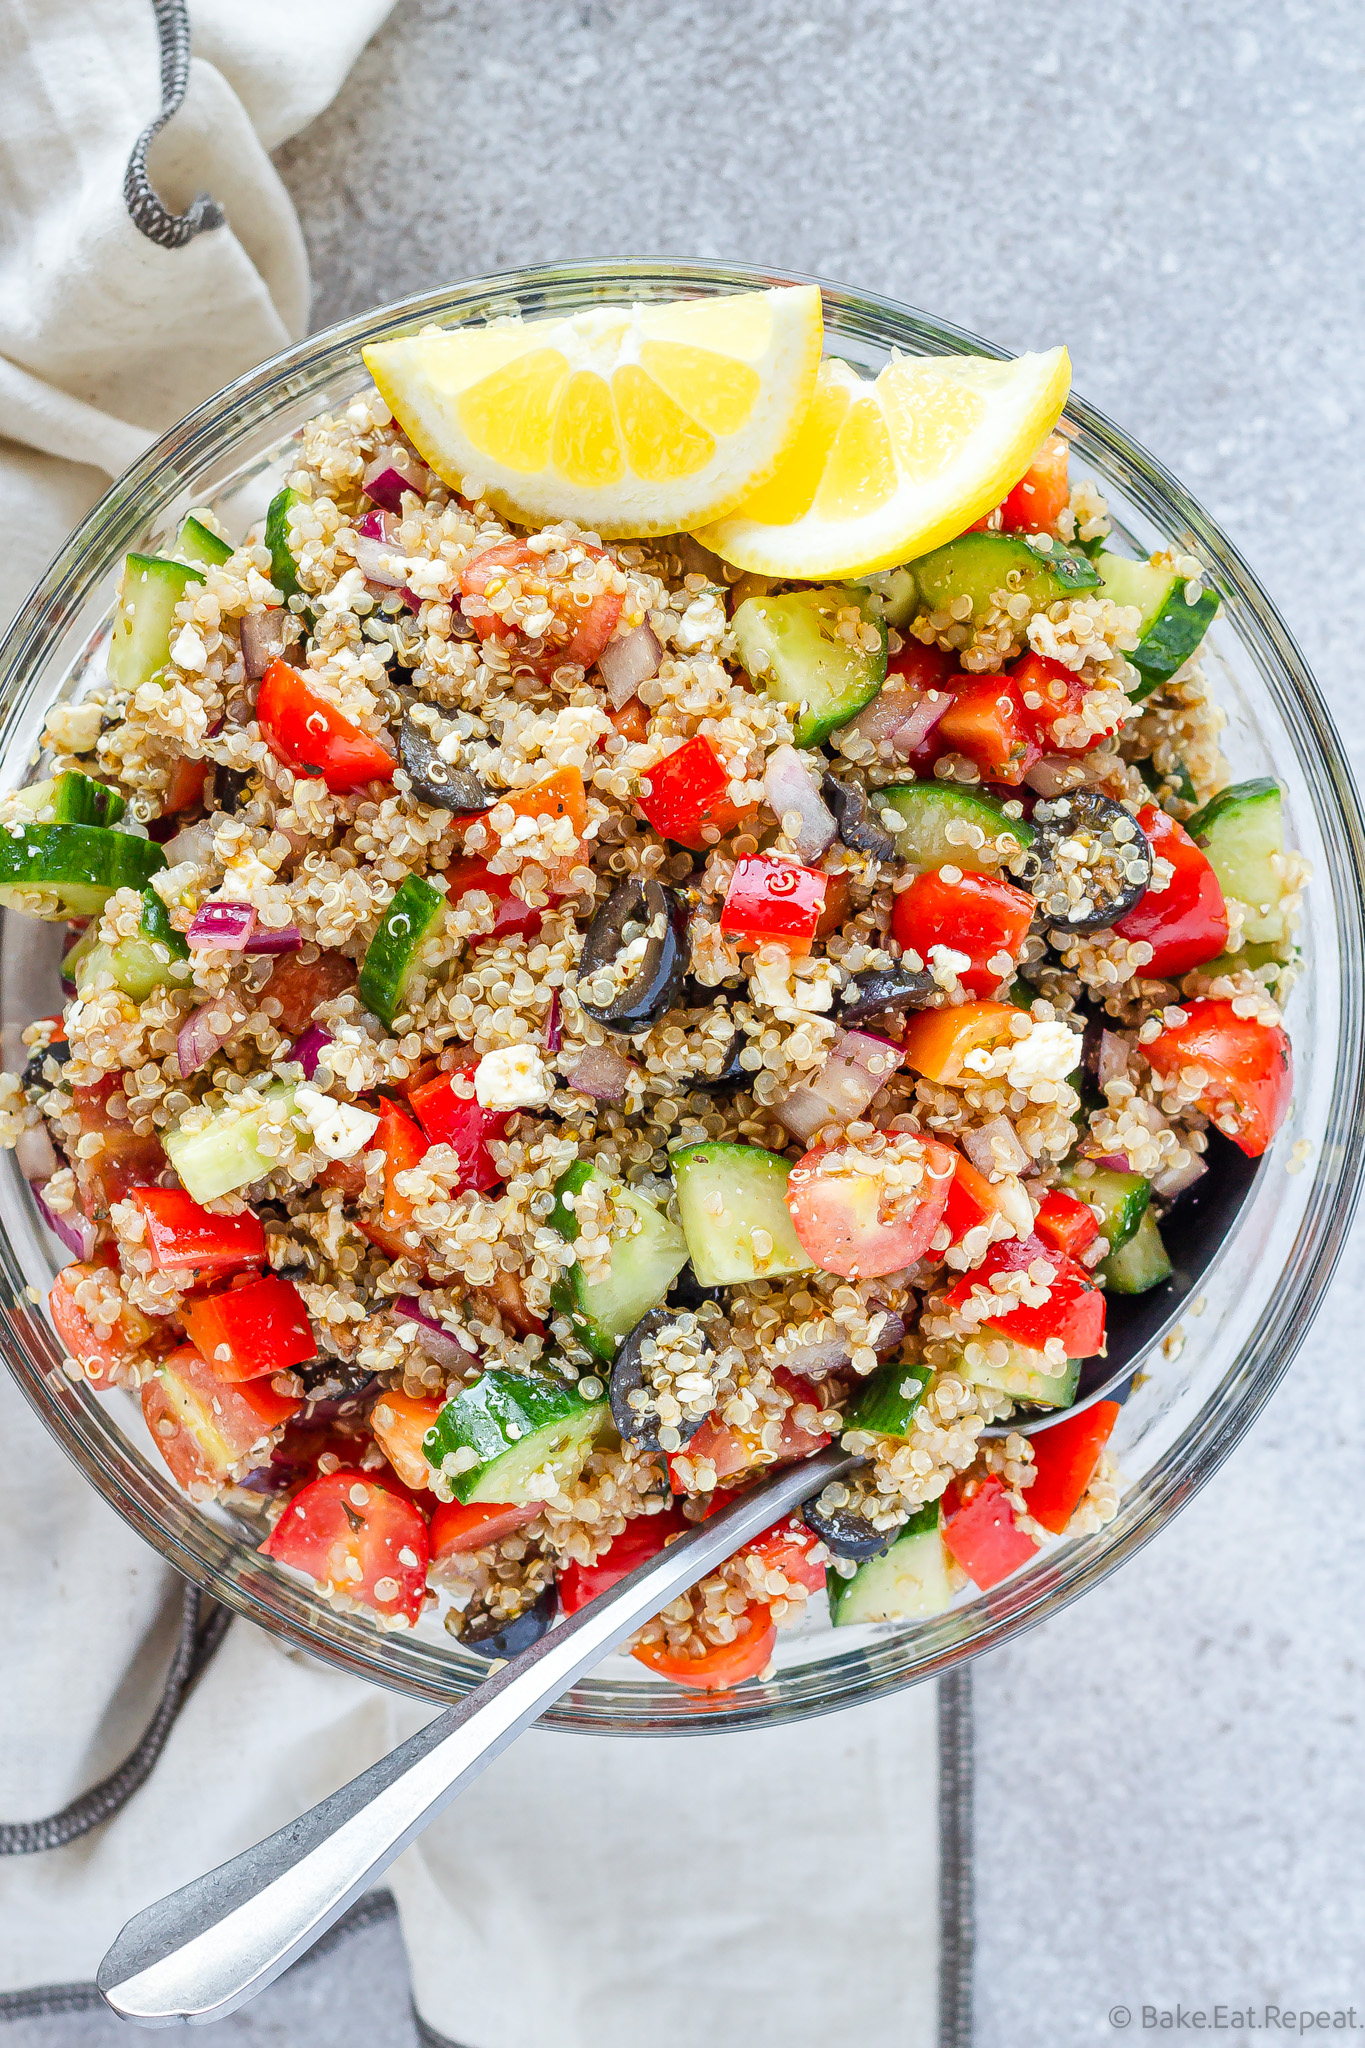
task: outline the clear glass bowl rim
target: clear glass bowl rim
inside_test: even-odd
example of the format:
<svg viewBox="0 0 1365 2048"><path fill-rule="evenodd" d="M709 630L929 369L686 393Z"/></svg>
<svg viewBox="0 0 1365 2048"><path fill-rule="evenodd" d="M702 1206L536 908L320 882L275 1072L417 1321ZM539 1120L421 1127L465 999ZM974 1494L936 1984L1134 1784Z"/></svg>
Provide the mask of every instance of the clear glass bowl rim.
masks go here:
<svg viewBox="0 0 1365 2048"><path fill-rule="evenodd" d="M721 1697L587 1681L547 1716L545 1725L623 1735L713 1733L804 1718L920 1682L999 1645L1081 1596L1153 1537L1218 1469L1288 1370L1340 1258L1365 1170L1365 899L1340 879L1365 873L1365 819L1339 736L1307 665L1277 611L1234 545L1166 468L1074 392L1064 415L1079 450L1115 469L1128 495L1165 535L1184 533L1203 559L1279 713L1319 772L1309 783L1329 863L1344 1004L1329 1125L1319 1141L1308 1206L1278 1289L1197 1417L1141 1481L1139 1503L1126 1503L1111 1528L1048 1553L1024 1575L952 1612L921 1655L908 1656L903 1634ZM837 334L913 353L1009 353L976 335L895 301L792 271L661 259L523 267L418 294L311 335L213 396L162 437L110 487L58 554L0 642L0 709L10 713L42 684L47 661L113 556L132 545L154 511L179 499L287 404L353 364L363 343L433 321L467 320L516 303L528 314L577 302L817 283ZM6 1298L0 1353L44 1423L116 1511L182 1574L283 1641L382 1687L444 1705L476 1683L476 1665L423 1654L419 1639L379 1634L362 1622L318 1609L186 1503L177 1516L139 1484L132 1456L111 1455L112 1425L97 1426L80 1392L61 1379L59 1346L24 1294L24 1278L8 1240L0 1235L0 1288Z"/></svg>

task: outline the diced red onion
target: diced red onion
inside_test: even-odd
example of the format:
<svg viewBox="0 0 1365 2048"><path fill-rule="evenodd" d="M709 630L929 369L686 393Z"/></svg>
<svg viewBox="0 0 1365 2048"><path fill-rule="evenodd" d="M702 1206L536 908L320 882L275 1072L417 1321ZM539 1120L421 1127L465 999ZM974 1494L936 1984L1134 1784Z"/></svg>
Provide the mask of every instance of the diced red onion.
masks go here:
<svg viewBox="0 0 1365 2048"><path fill-rule="evenodd" d="M619 1101L637 1068L610 1045L588 1046L568 1077L570 1086L577 1091L600 1101Z"/></svg>
<svg viewBox="0 0 1365 2048"><path fill-rule="evenodd" d="M944 691L926 692L897 678L884 686L872 703L852 723L851 729L878 749L906 758L920 745L947 710L951 701L951 693Z"/></svg>
<svg viewBox="0 0 1365 2048"><path fill-rule="evenodd" d="M558 1053L562 1044L562 1013L559 993L557 989L552 991L546 1029L546 1052L551 1055Z"/></svg>
<svg viewBox="0 0 1365 2048"><path fill-rule="evenodd" d="M931 691L923 694L891 736L892 753L903 759L908 759L923 743L947 711L952 700L951 693L944 691Z"/></svg>
<svg viewBox="0 0 1365 2048"><path fill-rule="evenodd" d="M1127 1155L1119 1153L1094 1156L1094 1164L1102 1170L1128 1174L1134 1170Z"/></svg>
<svg viewBox="0 0 1365 2048"><path fill-rule="evenodd" d="M791 746L783 744L767 757L764 775L765 794L770 807L780 822L791 812L799 813L801 822L797 834L789 841L799 862L817 860L833 842L837 834L836 821L821 797L819 786L808 765L808 759Z"/></svg>
<svg viewBox="0 0 1365 2048"><path fill-rule="evenodd" d="M244 950L253 932L256 920L256 912L253 904L229 900L217 900L205 904L196 913L188 929L187 939L190 946L230 950Z"/></svg>
<svg viewBox="0 0 1365 2048"><path fill-rule="evenodd" d="M162 844L168 865L174 865L188 860L206 866L212 858L214 841L215 823L211 816L197 821Z"/></svg>
<svg viewBox="0 0 1365 2048"><path fill-rule="evenodd" d="M447 1367L467 1367L477 1354L472 1348L468 1348L445 1326L425 1312L415 1296L396 1297L394 1307L399 1316L418 1325L423 1347L436 1362Z"/></svg>
<svg viewBox="0 0 1365 2048"><path fill-rule="evenodd" d="M598 658L598 666L613 710L620 710L636 692L640 684L657 674L662 652L661 646L649 623L645 621L631 631L607 643Z"/></svg>
<svg viewBox="0 0 1365 2048"><path fill-rule="evenodd" d="M419 612L423 601L410 587L405 584L401 588L399 593L404 602L415 614Z"/></svg>
<svg viewBox="0 0 1365 2048"><path fill-rule="evenodd" d="M310 1025L291 1047L289 1058L303 1066L305 1080L312 1081L324 1051L332 1044L331 1034L318 1025Z"/></svg>
<svg viewBox="0 0 1365 2048"><path fill-rule="evenodd" d="M226 1041L243 1015L240 1000L230 994L208 1001L189 1015L177 1031L177 1059L182 1079L198 1071ZM220 1035L208 1021L214 1014L225 1014L230 1020L228 1030Z"/></svg>
<svg viewBox="0 0 1365 2048"><path fill-rule="evenodd" d="M1096 1071L1098 1084L1102 1090L1112 1081L1123 1077L1127 1071L1129 1059L1129 1044L1121 1035L1104 1029L1100 1037Z"/></svg>
<svg viewBox="0 0 1365 2048"><path fill-rule="evenodd" d="M844 1127L861 1115L904 1060L903 1050L888 1041L864 1032L840 1032L833 1042L824 1068L811 1084L795 1087L774 1109L779 1120L799 1142L807 1142L822 1128L832 1122Z"/></svg>
<svg viewBox="0 0 1365 2048"><path fill-rule="evenodd" d="M58 1213L49 1207L44 1195L45 1183L33 1183L30 1188L34 1201L47 1226L54 1234L78 1259L87 1260L93 1255L97 1234L94 1223L75 1213Z"/></svg>
<svg viewBox="0 0 1365 2048"><path fill-rule="evenodd" d="M400 589L404 588L406 575L405 556L389 542L366 537L357 531L353 538L352 547L355 560L367 583L376 584L385 588Z"/></svg>
<svg viewBox="0 0 1365 2048"><path fill-rule="evenodd" d="M962 1150L977 1170L988 1177L996 1172L1018 1176L1028 1164L1030 1156L1020 1142L1012 1126L1004 1116L996 1116L981 1126L961 1132L959 1140Z"/></svg>
<svg viewBox="0 0 1365 2048"><path fill-rule="evenodd" d="M398 522L392 513L375 510L365 515L358 523L355 530L359 535L372 540L392 545L396 536Z"/></svg>
<svg viewBox="0 0 1365 2048"><path fill-rule="evenodd" d="M240 625L240 641L243 661L247 677L258 681L273 661L283 656L288 640L288 632L292 614L284 607L272 607L264 611L248 613L242 617Z"/></svg>
<svg viewBox="0 0 1365 2048"><path fill-rule="evenodd" d="M404 491L411 491L423 497L431 484L431 474L426 465L402 447L392 447L376 456L367 469L362 480L362 490L375 504L390 512L399 513Z"/></svg>
<svg viewBox="0 0 1365 2048"><path fill-rule="evenodd" d="M300 951L305 941L300 929L293 925L274 929L257 926L245 948L248 955L273 955Z"/></svg>
<svg viewBox="0 0 1365 2048"><path fill-rule="evenodd" d="M41 1122L25 1128L16 1145L16 1160L25 1179L31 1183L44 1183L59 1170L60 1162L45 1124Z"/></svg>
<svg viewBox="0 0 1365 2048"><path fill-rule="evenodd" d="M1207 1162L1198 1154L1191 1154L1188 1165L1181 1167L1171 1167L1164 1170L1154 1178L1152 1185L1154 1193L1166 1199L1170 1199L1183 1192L1200 1179L1208 1170Z"/></svg>
<svg viewBox="0 0 1365 2048"><path fill-rule="evenodd" d="M1049 799L1068 793L1081 786L1085 779L1086 766L1073 756L1045 756L1027 770L1024 777L1026 784L1039 795Z"/></svg>

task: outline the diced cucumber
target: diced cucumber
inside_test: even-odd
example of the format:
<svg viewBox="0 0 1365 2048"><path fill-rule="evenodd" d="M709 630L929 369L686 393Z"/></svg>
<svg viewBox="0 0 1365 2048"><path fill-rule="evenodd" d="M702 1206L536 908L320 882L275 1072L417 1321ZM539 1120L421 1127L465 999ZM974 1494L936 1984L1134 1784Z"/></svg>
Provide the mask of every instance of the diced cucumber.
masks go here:
<svg viewBox="0 0 1365 2048"><path fill-rule="evenodd" d="M230 559L234 551L232 545L221 538L193 514L189 514L183 521L177 537L177 552L185 560L203 567L218 566Z"/></svg>
<svg viewBox="0 0 1365 2048"><path fill-rule="evenodd" d="M229 1105L221 1109L201 1131L174 1130L164 1138L164 1148L188 1193L199 1203L209 1202L269 1175L277 1161L259 1150L257 1142L267 1121L276 1126L293 1114L294 1088L278 1082L266 1089L264 1103L259 1109L243 1111Z"/></svg>
<svg viewBox="0 0 1365 2048"><path fill-rule="evenodd" d="M631 1189L617 1189L615 1202L638 1219L639 1229L613 1239L608 1279L589 1285L578 1263L559 1276L551 1290L554 1311L571 1317L580 1340L600 1358L610 1363L623 1339L649 1310L659 1305L689 1257L684 1233L644 1196ZM556 1203L549 1220L571 1244L578 1236L578 1222L571 1203L591 1179L605 1179L590 1161L578 1160L560 1178L555 1187Z"/></svg>
<svg viewBox="0 0 1365 2048"><path fill-rule="evenodd" d="M1099 575L1088 559L1055 546L1047 553L1021 535L981 532L964 534L908 565L918 587L918 608L921 613L950 611L960 598L970 599L972 621L979 622L990 610L997 591L1026 595L1032 611L1044 610L1053 603L1099 586Z"/></svg>
<svg viewBox="0 0 1365 2048"><path fill-rule="evenodd" d="M191 584L204 582L202 569L166 558L130 553L126 558L107 661L108 678L120 688L133 689L155 677L169 663L175 608Z"/></svg>
<svg viewBox="0 0 1365 2048"><path fill-rule="evenodd" d="M398 888L368 946L358 977L357 991L363 1003L390 1028L398 1014L422 944L446 912L447 897L421 877L409 874Z"/></svg>
<svg viewBox="0 0 1365 2048"><path fill-rule="evenodd" d="M902 822L895 834L898 857L925 870L951 863L966 871L1000 873L1000 861L990 862L970 844L947 838L948 825L979 827L991 845L1008 832L1022 849L1034 840L1034 828L1022 818L1008 818L1000 800L943 782L927 780L885 787L872 795L872 807L880 823L882 811L892 810Z"/></svg>
<svg viewBox="0 0 1365 2048"><path fill-rule="evenodd" d="M7 800L10 806L44 822L102 827L111 826L123 817L127 805L121 792L77 771L66 771L54 779L29 785L13 793Z"/></svg>
<svg viewBox="0 0 1365 2048"><path fill-rule="evenodd" d="M867 589L873 606L889 627L903 630L915 615L918 593L914 576L907 567L902 566L885 571L875 572L852 579L856 584Z"/></svg>
<svg viewBox="0 0 1365 2048"><path fill-rule="evenodd" d="M775 699L799 707L793 740L798 748L811 748L852 718L877 695L885 679L887 662L887 627L864 590L842 585L746 599L735 611L732 626L740 659L748 673ZM875 652L851 644L838 633L839 615L856 607L864 624L873 624L880 636Z"/></svg>
<svg viewBox="0 0 1365 2048"><path fill-rule="evenodd" d="M1136 606L1140 612L1139 645L1130 657L1143 679L1132 695L1136 702L1174 675L1196 652L1219 608L1218 594L1206 588L1193 605L1186 601L1186 579L1151 561L1137 561L1101 551L1095 560L1104 594L1117 604Z"/></svg>
<svg viewBox="0 0 1365 2048"><path fill-rule="evenodd" d="M893 1360L879 1368L856 1388L844 1419L844 1430L860 1430L891 1437L906 1438L912 1433L914 1414L931 1375L927 1367L910 1362Z"/></svg>
<svg viewBox="0 0 1365 2048"><path fill-rule="evenodd" d="M132 1000L140 1003L159 985L186 985L192 977L187 943L170 922L168 910L154 889L145 890L139 935L113 946L95 945L76 958L81 949L76 947L68 958L68 972L73 972L78 990L83 997L92 989L101 972L108 969L117 984Z"/></svg>
<svg viewBox="0 0 1365 2048"><path fill-rule="evenodd" d="M524 1373L493 1367L444 1406L423 1439L424 1454L437 1472L450 1454L474 1451L478 1462L450 1476L455 1496L462 1502L525 1503L567 1487L577 1477L610 1413L607 1399L585 1400L573 1383L548 1372ZM545 1483L550 1474L559 1486Z"/></svg>
<svg viewBox="0 0 1365 2048"><path fill-rule="evenodd" d="M990 1388L1015 1400L1050 1408L1068 1407L1074 1401L1079 1378L1080 1360L1069 1360L1061 1367L1055 1367L1042 1354L1010 1341L1009 1356L1003 1365L969 1362L964 1353L955 1368L969 1383ZM980 1341L994 1343L1008 1340L991 1337Z"/></svg>
<svg viewBox="0 0 1365 2048"><path fill-rule="evenodd" d="M134 834L100 827L59 824L39 824L22 828L22 836L0 827L0 906L52 921L95 916L115 889L128 888L143 891L153 874L167 865L161 847Z"/></svg>
<svg viewBox="0 0 1365 2048"><path fill-rule="evenodd" d="M1272 862L1284 852L1281 788L1272 778L1259 778L1233 785L1220 792L1188 821L1186 829L1203 849L1226 896L1233 897L1247 909L1241 930L1247 943L1278 945L1286 936L1285 917L1280 905L1285 883Z"/></svg>
<svg viewBox="0 0 1365 2048"><path fill-rule="evenodd" d="M1171 1276L1173 1268L1154 1218L1149 1210L1144 1214L1136 1231L1123 1247L1106 1259L1100 1269L1110 1290L1120 1294L1141 1294L1155 1287Z"/></svg>
<svg viewBox="0 0 1365 2048"><path fill-rule="evenodd" d="M267 511L264 540L272 559L271 581L286 599L299 593L297 567L290 543L289 514L294 506L305 501L300 493L286 486L272 500Z"/></svg>
<svg viewBox="0 0 1365 2048"><path fill-rule="evenodd" d="M671 1164L688 1251L697 1280L703 1286L734 1284L807 1270L814 1265L797 1238L785 1200L790 1165L780 1156L760 1149L721 1142L706 1142L674 1152ZM762 1243L755 1245L755 1233L761 1233Z"/></svg>
<svg viewBox="0 0 1365 2048"><path fill-rule="evenodd" d="M895 1542L883 1554L864 1562L850 1579L830 1572L827 1581L831 1619L834 1627L925 1618L945 1610L953 1600L947 1557L942 1540L939 1503L935 1500L913 1516Z"/></svg>
<svg viewBox="0 0 1365 2048"><path fill-rule="evenodd" d="M1073 1164L1060 1175L1060 1185L1102 1214L1101 1228L1113 1252L1126 1245L1138 1229L1147 1210L1151 1191L1151 1183L1139 1175L1096 1167L1092 1173L1081 1175Z"/></svg>

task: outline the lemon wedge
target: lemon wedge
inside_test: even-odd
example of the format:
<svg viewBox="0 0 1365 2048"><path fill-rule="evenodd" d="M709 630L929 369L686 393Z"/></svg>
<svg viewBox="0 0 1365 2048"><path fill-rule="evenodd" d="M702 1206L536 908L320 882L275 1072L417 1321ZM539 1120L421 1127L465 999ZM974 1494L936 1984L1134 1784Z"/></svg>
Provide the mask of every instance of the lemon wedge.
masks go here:
<svg viewBox="0 0 1365 2048"><path fill-rule="evenodd" d="M451 487L485 497L503 514L530 525L567 516L610 539L690 530L725 515L772 477L792 447L809 409L821 360L822 316L818 289L800 285L753 293L652 304L595 307L567 318L504 322L371 344L363 352L366 365L392 413L431 468Z"/></svg>
<svg viewBox="0 0 1365 2048"><path fill-rule="evenodd" d="M781 468L734 512L700 530L698 539L733 566L770 577L814 579L864 573L901 564L953 538L1001 501L1023 474L1042 437L1056 424L1070 388L1070 362L1064 347L1007 361L968 356L896 358L870 383L839 359L824 360L809 410Z"/></svg>

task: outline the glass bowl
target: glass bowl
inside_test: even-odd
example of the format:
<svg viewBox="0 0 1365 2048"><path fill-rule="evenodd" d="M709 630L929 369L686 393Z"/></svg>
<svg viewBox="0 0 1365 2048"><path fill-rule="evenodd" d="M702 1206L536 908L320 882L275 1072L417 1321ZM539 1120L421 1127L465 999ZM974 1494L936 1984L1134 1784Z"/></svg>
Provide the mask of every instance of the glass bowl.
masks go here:
<svg viewBox="0 0 1365 2048"><path fill-rule="evenodd" d="M753 1727L835 1709L919 1681L998 1644L1079 1596L1157 1532L1226 1457L1288 1368L1339 1257L1362 1172L1365 1054L1362 986L1365 823L1324 700L1271 602L1222 532L1164 469L1085 403L1073 397L1065 417L1076 469L1098 480L1121 528L1142 550L1173 543L1202 558L1223 601L1209 651L1228 725L1223 744L1236 777L1272 772L1282 782L1291 837L1315 865L1303 941L1307 966L1289 1007L1298 1076L1292 1118L1250 1183L1222 1247L1178 1329L1157 1327L1138 1383L1122 1409L1113 1443L1128 1484L1117 1519L1100 1533L1050 1545L1025 1572L918 1625L832 1631L817 1617L782 1639L773 1674L730 1695L695 1695L652 1678L634 1661L613 1656L548 1715L550 1725L630 1735ZM635 262L526 269L424 294L315 335L226 389L165 436L113 486L73 536L23 608L0 650L0 759L5 789L28 779L48 706L99 676L124 552L166 545L188 507L209 504L234 536L262 514L306 418L345 403L365 382L360 345L427 325L482 321L499 313L568 314L595 303L721 292L801 280L740 267ZM306 1586L256 1553L244 1525L183 1498L151 1446L131 1395L99 1396L63 1376L60 1350L39 1307L61 1258L37 1218L10 1152L0 1167L0 1352L43 1420L108 1502L179 1571L273 1635L371 1682L439 1703L463 1695L487 1669L435 1625L388 1635L321 1605ZM1002 351L895 302L823 285L827 349L872 372L896 349L911 354ZM55 929L6 914L0 933L0 1008L11 1065L22 1025L57 1006ZM1306 1171L1286 1173L1297 1140L1313 1146Z"/></svg>

